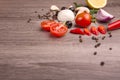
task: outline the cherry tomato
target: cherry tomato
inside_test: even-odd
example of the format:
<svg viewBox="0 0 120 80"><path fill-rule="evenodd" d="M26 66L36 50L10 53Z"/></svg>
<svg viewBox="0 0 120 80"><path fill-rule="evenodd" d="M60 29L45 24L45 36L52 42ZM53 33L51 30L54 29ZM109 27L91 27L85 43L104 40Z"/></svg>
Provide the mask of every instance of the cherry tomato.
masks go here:
<svg viewBox="0 0 120 80"><path fill-rule="evenodd" d="M89 30L90 29L84 28L84 33L89 36L91 36L91 34Z"/></svg>
<svg viewBox="0 0 120 80"><path fill-rule="evenodd" d="M57 22L56 22L52 20L45 20L41 22L41 26L43 30L48 31L50 31L50 27L53 26L57 26Z"/></svg>
<svg viewBox="0 0 120 80"><path fill-rule="evenodd" d="M85 28L91 24L91 15L88 13L84 12L79 14L76 16L76 17L75 21L78 26Z"/></svg>
<svg viewBox="0 0 120 80"><path fill-rule="evenodd" d="M104 26L98 26L98 31L102 34L106 34L106 30Z"/></svg>
<svg viewBox="0 0 120 80"><path fill-rule="evenodd" d="M68 30L68 28L64 25L60 23L59 22L57 26L52 26L50 29L51 34L56 37L60 37L65 35Z"/></svg>
<svg viewBox="0 0 120 80"><path fill-rule="evenodd" d="M90 30L92 34L93 34L97 36L99 34L97 28L93 26L92 26Z"/></svg>

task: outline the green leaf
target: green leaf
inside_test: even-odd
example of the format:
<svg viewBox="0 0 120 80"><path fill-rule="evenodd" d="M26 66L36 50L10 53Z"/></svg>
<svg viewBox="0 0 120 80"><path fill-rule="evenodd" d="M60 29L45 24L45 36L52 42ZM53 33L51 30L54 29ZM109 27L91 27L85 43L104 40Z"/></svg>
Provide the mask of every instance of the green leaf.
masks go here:
<svg viewBox="0 0 120 80"><path fill-rule="evenodd" d="M76 8L79 7L84 6L82 4L78 4L75 2L73 3Z"/></svg>

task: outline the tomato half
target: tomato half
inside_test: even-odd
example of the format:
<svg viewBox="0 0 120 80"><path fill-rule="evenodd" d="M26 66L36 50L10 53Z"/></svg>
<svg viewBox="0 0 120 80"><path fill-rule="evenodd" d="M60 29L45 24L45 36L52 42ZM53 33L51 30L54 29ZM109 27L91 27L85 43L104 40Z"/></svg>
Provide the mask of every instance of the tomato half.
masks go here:
<svg viewBox="0 0 120 80"><path fill-rule="evenodd" d="M78 14L75 19L76 24L81 27L85 28L91 24L91 15L89 13L85 12Z"/></svg>
<svg viewBox="0 0 120 80"><path fill-rule="evenodd" d="M60 23L58 23L58 26L52 26L50 29L51 34L56 37L60 37L65 35L68 30L68 28L64 25Z"/></svg>
<svg viewBox="0 0 120 80"><path fill-rule="evenodd" d="M46 31L50 31L50 27L53 26L57 26L58 24L58 23L52 20L44 20L46 21L42 21L41 24L42 29Z"/></svg>

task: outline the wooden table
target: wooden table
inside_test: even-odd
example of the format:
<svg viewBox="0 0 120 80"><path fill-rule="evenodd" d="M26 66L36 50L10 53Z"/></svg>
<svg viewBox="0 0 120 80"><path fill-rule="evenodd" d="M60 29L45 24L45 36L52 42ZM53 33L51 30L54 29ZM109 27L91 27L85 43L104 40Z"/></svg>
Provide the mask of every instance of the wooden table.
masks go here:
<svg viewBox="0 0 120 80"><path fill-rule="evenodd" d="M57 38L53 37L48 33L50 32L41 31L39 26L40 22L40 21L37 16L38 14L42 14L46 13L52 4L55 4L60 7L64 6L68 6L75 2L81 3L85 5L86 4L84 0L71 0L67 1L63 0L13 0L0 0L0 80L119 80L120 78L120 49L119 51L120 45L120 30L116 30L112 32L112 36L110 39L108 34L106 34L106 36L105 40L101 40L102 35L99 36L99 41L101 44L101 46L97 48L94 48L94 45L97 44L96 42L91 39L91 37L86 36L82 36L84 42L80 43L79 40L79 35L75 35L71 34L68 32L65 37ZM115 16L116 18L111 21L114 21L120 19L120 4L119 0L108 0L108 4L107 5L104 9ZM26 23L30 17L32 19L30 23ZM102 67L100 64L102 61L106 63ZM97 55L93 55L93 54L96 50L97 51ZM113 48L110 51L109 48ZM37 11L37 13L34 12ZM41 10L44 9L43 11Z"/></svg>

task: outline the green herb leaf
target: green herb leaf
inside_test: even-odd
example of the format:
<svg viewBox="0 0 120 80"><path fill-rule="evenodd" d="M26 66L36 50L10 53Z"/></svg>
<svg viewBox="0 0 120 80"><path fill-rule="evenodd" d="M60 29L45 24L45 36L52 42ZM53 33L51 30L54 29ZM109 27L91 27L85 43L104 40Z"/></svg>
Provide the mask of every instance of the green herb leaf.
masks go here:
<svg viewBox="0 0 120 80"><path fill-rule="evenodd" d="M91 16L92 15L96 14L98 10L96 9L91 9L90 12Z"/></svg>
<svg viewBox="0 0 120 80"><path fill-rule="evenodd" d="M95 23L96 21L95 15L98 11L98 9L92 9L91 8L90 13L92 17L92 22Z"/></svg>
<svg viewBox="0 0 120 80"><path fill-rule="evenodd" d="M72 3L74 4L76 8L79 7L84 6L81 4L77 4L76 2Z"/></svg>

